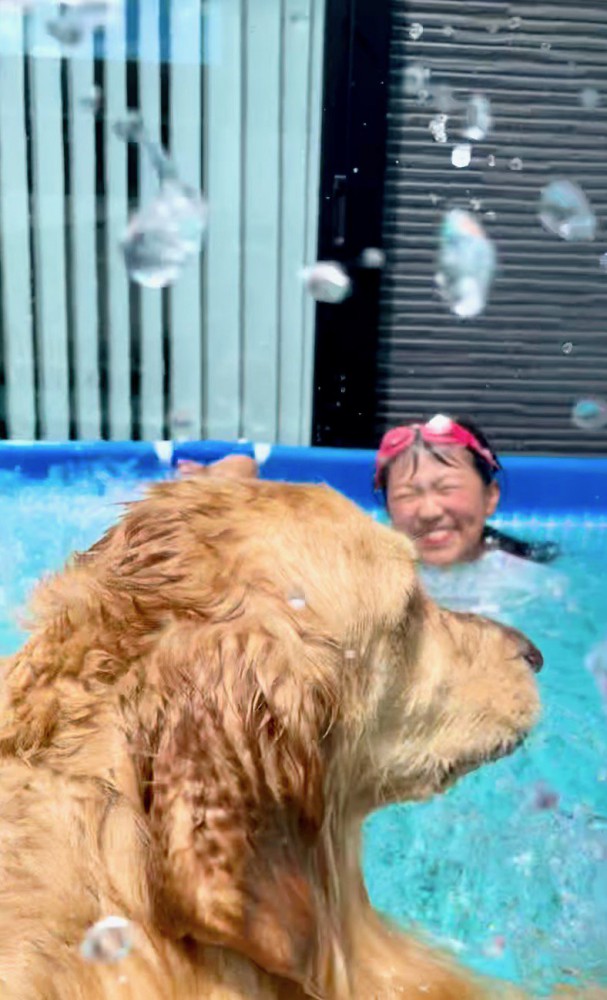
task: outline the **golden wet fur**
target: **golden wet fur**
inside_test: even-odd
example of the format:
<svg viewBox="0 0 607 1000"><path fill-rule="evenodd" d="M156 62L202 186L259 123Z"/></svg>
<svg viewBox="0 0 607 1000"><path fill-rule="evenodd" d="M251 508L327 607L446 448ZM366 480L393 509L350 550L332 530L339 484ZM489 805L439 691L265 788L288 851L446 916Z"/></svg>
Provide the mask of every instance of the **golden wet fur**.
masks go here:
<svg viewBox="0 0 607 1000"><path fill-rule="evenodd" d="M0 733L0 996L9 1000L291 1000L311 996L334 1000L372 1000L419 997L435 1000L476 1000L490 989L378 918L368 902L359 867L359 828L366 813L386 802L428 798L483 761L513 749L537 719L538 699L533 673L521 655L522 636L480 619L442 612L423 594L416 579L410 543L328 488L223 479L212 476L155 485L101 541L37 590L29 641L6 663ZM114 966L86 963L78 947L89 925L113 913L132 920L136 943L129 957Z"/></svg>

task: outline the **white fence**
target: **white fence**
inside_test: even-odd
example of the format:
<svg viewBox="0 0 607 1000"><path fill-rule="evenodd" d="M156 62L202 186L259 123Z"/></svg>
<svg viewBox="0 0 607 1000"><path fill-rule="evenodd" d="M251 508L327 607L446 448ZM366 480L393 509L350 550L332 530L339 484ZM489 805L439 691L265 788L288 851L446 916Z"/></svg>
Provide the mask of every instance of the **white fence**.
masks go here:
<svg viewBox="0 0 607 1000"><path fill-rule="evenodd" d="M6 434L16 439L203 437L309 443L312 399L314 303L304 295L298 271L315 256L318 201L324 0L130 0L125 21L63 59L38 16L21 17L0 3L0 308ZM192 266L169 292L142 290L129 283L118 244L130 210L151 195L155 182L145 162L113 135L112 125L130 107L139 106L151 137L165 137L184 182L203 188L211 205L208 241L199 266ZM102 88L102 106L97 118L81 104L97 82Z"/></svg>

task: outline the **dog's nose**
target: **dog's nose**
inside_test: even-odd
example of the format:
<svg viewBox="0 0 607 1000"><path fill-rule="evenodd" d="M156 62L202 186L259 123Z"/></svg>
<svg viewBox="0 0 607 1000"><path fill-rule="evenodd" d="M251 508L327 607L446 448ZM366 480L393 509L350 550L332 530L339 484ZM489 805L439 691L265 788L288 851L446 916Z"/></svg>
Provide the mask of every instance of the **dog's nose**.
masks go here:
<svg viewBox="0 0 607 1000"><path fill-rule="evenodd" d="M543 656L539 649L525 637L522 637L521 650L520 655L529 665L534 672L537 673L542 669L544 662Z"/></svg>

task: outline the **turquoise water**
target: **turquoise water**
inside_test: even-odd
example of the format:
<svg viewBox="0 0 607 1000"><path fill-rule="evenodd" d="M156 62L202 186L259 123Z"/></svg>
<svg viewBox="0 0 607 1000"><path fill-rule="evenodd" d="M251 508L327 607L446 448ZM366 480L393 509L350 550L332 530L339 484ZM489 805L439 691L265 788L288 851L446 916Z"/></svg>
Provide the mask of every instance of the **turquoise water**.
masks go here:
<svg viewBox="0 0 607 1000"><path fill-rule="evenodd" d="M543 721L526 746L515 755L468 777L449 793L428 804L387 808L369 819L366 828L365 873L375 906L405 925L419 925L475 968L520 981L542 993L557 981L589 978L607 984L607 642L606 592L607 523L535 522L523 519L506 526L522 535L557 539L564 554L551 568L489 559L468 569L428 575L425 583L443 603L480 610L519 626L541 647L547 664L540 677L544 709ZM141 482L125 467L119 478L100 473L66 483L59 477L37 483L0 472L0 653L12 653L22 639L18 618L32 586L43 574L59 568L72 550L88 547L116 517L121 503L140 494Z"/></svg>

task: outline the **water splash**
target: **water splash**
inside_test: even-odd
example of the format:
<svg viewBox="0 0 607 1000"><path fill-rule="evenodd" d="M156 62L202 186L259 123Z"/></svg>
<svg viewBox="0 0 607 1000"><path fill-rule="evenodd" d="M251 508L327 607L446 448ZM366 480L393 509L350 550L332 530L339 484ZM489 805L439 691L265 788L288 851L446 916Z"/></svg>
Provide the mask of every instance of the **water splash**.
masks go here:
<svg viewBox="0 0 607 1000"><path fill-rule="evenodd" d="M429 123L428 128L435 141L439 143L447 143L447 129L446 129L448 118L447 114L439 113L432 118Z"/></svg>
<svg viewBox="0 0 607 1000"><path fill-rule="evenodd" d="M339 304L352 294L352 283L350 278L342 265L333 261L319 261L310 267L303 269L302 276L307 290L317 302L332 304Z"/></svg>
<svg viewBox="0 0 607 1000"><path fill-rule="evenodd" d="M580 429L586 431L594 431L602 429L607 423L607 403L605 400L596 398L588 398L577 401L573 408L571 418L574 425Z"/></svg>
<svg viewBox="0 0 607 1000"><path fill-rule="evenodd" d="M451 160L453 166L459 169L468 167L470 164L472 156L472 146L468 143L467 143L457 145L452 149Z"/></svg>
<svg viewBox="0 0 607 1000"><path fill-rule="evenodd" d="M575 182L568 180L553 180L542 189L538 214L540 222L547 231L554 234L567 241L592 241L595 237L597 222L596 217L582 188Z"/></svg>
<svg viewBox="0 0 607 1000"><path fill-rule="evenodd" d="M470 318L478 315L484 310L496 267L496 251L479 220L472 213L459 209L452 209L444 216L441 225L437 269L435 280L440 294L447 302L452 313L462 318Z"/></svg>
<svg viewBox="0 0 607 1000"><path fill-rule="evenodd" d="M467 103L465 112L466 122L462 132L464 137L476 142L483 141L489 133L493 124L490 99L482 94L476 93L471 95Z"/></svg>
<svg viewBox="0 0 607 1000"><path fill-rule="evenodd" d="M208 207L205 199L197 190L184 184L179 180L177 168L160 143L150 140L139 112L132 112L123 119L116 122L113 127L114 134L123 141L137 143L144 148L159 182L159 190L156 196L131 217L121 243L126 266L130 279L144 287L158 289L172 285L179 277L185 265L197 256L201 251L208 223Z"/></svg>
<svg viewBox="0 0 607 1000"><path fill-rule="evenodd" d="M65 0L56 15L46 23L46 31L63 46L69 48L77 46L88 36L97 30L108 27L117 20L123 6L123 0Z"/></svg>

